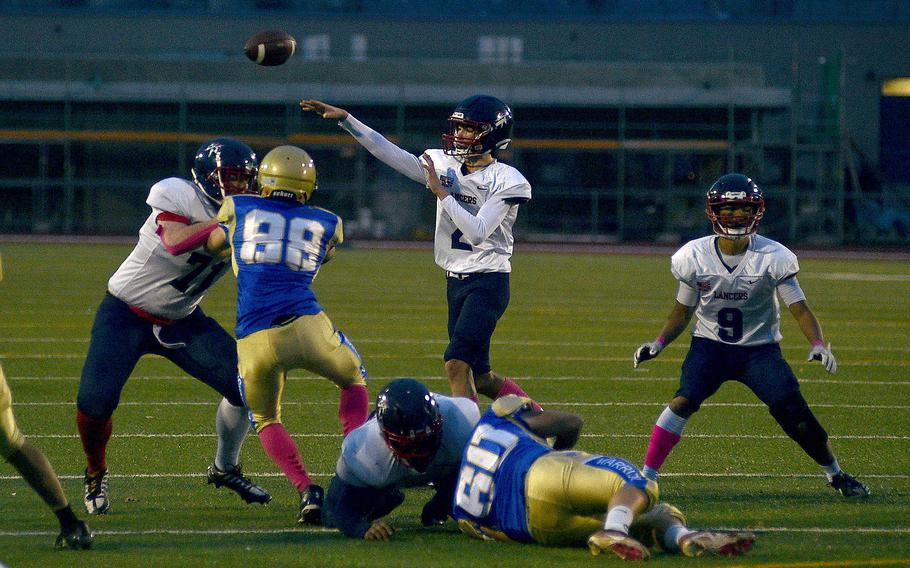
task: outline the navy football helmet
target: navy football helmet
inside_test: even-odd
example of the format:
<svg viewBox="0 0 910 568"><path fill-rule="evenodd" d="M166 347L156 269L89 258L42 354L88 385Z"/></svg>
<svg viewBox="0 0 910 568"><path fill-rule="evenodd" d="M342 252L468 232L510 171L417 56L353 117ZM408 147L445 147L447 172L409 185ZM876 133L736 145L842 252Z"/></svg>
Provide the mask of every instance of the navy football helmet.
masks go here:
<svg viewBox="0 0 910 568"><path fill-rule="evenodd" d="M733 240L744 238L756 232L765 209L763 191L748 177L742 174L730 173L719 178L708 190L706 198L706 211L716 234ZM721 213L721 209L726 206L730 207L743 208L750 212L745 215L733 215Z"/></svg>
<svg viewBox="0 0 910 568"><path fill-rule="evenodd" d="M506 148L511 141L514 120L511 109L503 102L495 97L484 95L474 95L460 102L448 119L449 129L448 133L443 135L444 151L447 155L463 157L474 156ZM473 132L472 136L464 136L465 127Z"/></svg>
<svg viewBox="0 0 910 568"><path fill-rule="evenodd" d="M256 179L258 168L258 160L253 150L244 143L228 138L217 138L205 143L197 150L191 170L194 182L208 197L217 203L221 203L224 197L228 195L257 192Z"/></svg>
<svg viewBox="0 0 910 568"><path fill-rule="evenodd" d="M437 401L424 385L414 379L402 378L390 382L378 395L376 405L376 415L383 438L395 458L405 465L419 472L425 472L441 444L443 421Z"/></svg>

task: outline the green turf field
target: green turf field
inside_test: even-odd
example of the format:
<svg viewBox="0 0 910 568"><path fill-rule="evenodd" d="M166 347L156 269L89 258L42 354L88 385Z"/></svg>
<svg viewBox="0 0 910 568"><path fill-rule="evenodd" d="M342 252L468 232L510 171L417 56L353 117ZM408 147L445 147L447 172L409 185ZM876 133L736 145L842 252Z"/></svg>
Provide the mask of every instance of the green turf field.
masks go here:
<svg viewBox="0 0 910 568"><path fill-rule="evenodd" d="M907 355L910 332L910 268L903 262L803 258L800 280L839 360L838 375L827 375L820 364L804 362L808 347L788 313L783 313L784 350L845 468L870 485L874 496L865 502L846 502L827 487L817 467L779 429L761 403L739 384L728 384L689 422L684 439L664 466L662 497L686 510L693 527L749 528L759 533L755 549L745 557L730 559L653 558L663 565L799 567L828 566L910 566L910 360ZM476 542L458 533L454 525L423 529L417 516L430 492L416 489L389 520L399 531L391 544L351 541L332 531L296 528L297 494L250 435L242 455L246 471L275 495L269 506L247 506L234 494L205 485L204 472L214 453L213 415L219 396L161 358L144 358L124 391L109 450L113 507L109 515L88 519L97 536L94 551L53 552L56 520L7 463L0 463L0 561L12 568L31 566L257 566L548 566L621 562L614 558L592 558L586 550ZM577 412L587 421L580 449L620 455L641 464L653 421L673 393L688 341L682 338L638 371L631 368L631 353L640 342L654 338L671 307L676 289L665 256L530 253L519 246L514 262L511 304L494 337L493 368L516 377L546 407ZM0 245L5 279L0 284L0 354L14 397L18 425L51 459L80 513L83 459L74 419L78 380L94 313L108 278L129 251L129 246L12 244ZM315 288L330 317L356 344L371 375L371 397L393 376L416 376L445 394L441 355L446 344L444 280L429 251L346 250L322 270ZM285 390L284 417L318 483L327 483L340 447L336 389L326 381L297 372ZM227 275L202 303L205 310L230 328L234 319L234 280Z"/></svg>

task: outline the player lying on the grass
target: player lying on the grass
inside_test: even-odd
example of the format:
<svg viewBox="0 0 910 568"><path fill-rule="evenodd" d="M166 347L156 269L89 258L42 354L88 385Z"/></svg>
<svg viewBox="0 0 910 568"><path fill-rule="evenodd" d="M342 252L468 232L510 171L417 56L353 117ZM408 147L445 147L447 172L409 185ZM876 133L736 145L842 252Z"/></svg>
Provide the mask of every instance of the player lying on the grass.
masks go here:
<svg viewBox="0 0 910 568"><path fill-rule="evenodd" d="M239 463L240 448L250 426L237 384L236 340L198 306L205 293L227 268L227 262L200 249L209 233L218 227L212 218L226 195L250 192L254 186L258 162L254 152L244 143L220 137L203 144L196 153L192 168L193 181L172 177L154 183L146 200L152 211L140 230L136 247L108 281L108 289L96 313L77 398L77 425L87 462L84 483L84 505L90 514L104 514L110 507L106 451L112 432L112 415L119 403L121 392L141 356L158 354L222 394L216 415L217 450L208 471L208 483L229 487L249 503L265 503L271 499L270 495L243 475Z"/></svg>
<svg viewBox="0 0 910 568"><path fill-rule="evenodd" d="M317 188L317 173L312 159L305 150L292 146L278 146L263 157L258 172L259 195L238 195L226 197L216 218L226 227L209 235L206 248L212 254L231 249L233 269L237 277L238 294L236 331L242 393L263 448L300 493L299 523L320 524L323 489L312 482L303 463L297 446L281 422L281 402L288 371L292 369L304 369L329 379L341 389L338 415L345 435L365 422L368 412L367 375L358 352L343 333L335 328L319 303L311 285L322 265L333 257L336 246L343 241L342 221L335 213L307 204Z"/></svg>
<svg viewBox="0 0 910 568"><path fill-rule="evenodd" d="M375 415L345 438L335 472L327 492L323 524L340 529L346 536L371 540L389 540L395 531L383 518L404 501L402 488L425 486L432 481L436 493L422 508L421 519L423 526L443 524L451 513L452 493L463 449L479 417L478 406L465 397L448 397L429 392L424 385L413 379L404 378L392 381L378 394Z"/></svg>
<svg viewBox="0 0 910 568"><path fill-rule="evenodd" d="M796 256L784 246L755 232L766 208L762 190L747 176L735 173L722 176L708 190L706 211L716 234L688 242L671 258L671 271L680 283L675 305L657 338L640 346L633 355L634 367L656 356L685 330L694 314L696 318L689 351L683 363L679 389L655 423L642 470L650 479L656 479L660 468L679 439L688 420L728 379L742 382L758 396L784 431L823 469L831 486L845 497L869 497L869 488L842 470L829 443L827 433L815 417L801 393L797 379L781 353L780 313L777 294L783 299L811 346L807 360L819 360L830 374L837 370L836 360L796 278L799 268Z"/></svg>
<svg viewBox="0 0 910 568"><path fill-rule="evenodd" d="M695 530L687 527L684 515L673 506L658 502L659 492L656 482L645 478L638 469L624 459L569 450L578 439L582 425L581 418L573 414L550 410L543 412L534 409L528 399L512 395L498 399L482 416L465 448L455 492L454 515L463 532L477 538L560 546L587 545L594 555L609 551L626 560L644 560L650 556L649 548L696 557L704 554L739 555L751 549L755 538L751 533ZM546 442L548 438L554 439L552 447Z"/></svg>
<svg viewBox="0 0 910 568"><path fill-rule="evenodd" d="M507 394L527 395L513 380L492 371L490 360L490 342L499 319L509 304L511 261L514 240L512 231L520 205L531 199L531 185L517 169L495 159L496 153L510 145L513 125L512 111L503 101L487 95L475 95L460 102L449 117L449 132L443 136L444 149L427 149L420 158L395 145L342 109L314 100L300 101L302 109L336 121L375 157L409 178L427 186L436 197L435 261L446 273L449 342L444 354L445 369L453 395L476 399L478 392L492 399Z"/></svg>
<svg viewBox="0 0 910 568"><path fill-rule="evenodd" d="M85 523L76 517L67 500L55 471L42 452L25 438L17 426L12 410L12 397L2 367L0 367L0 455L13 466L39 495L58 518L60 525L60 533L55 540L55 548L89 549L93 542L93 535Z"/></svg>

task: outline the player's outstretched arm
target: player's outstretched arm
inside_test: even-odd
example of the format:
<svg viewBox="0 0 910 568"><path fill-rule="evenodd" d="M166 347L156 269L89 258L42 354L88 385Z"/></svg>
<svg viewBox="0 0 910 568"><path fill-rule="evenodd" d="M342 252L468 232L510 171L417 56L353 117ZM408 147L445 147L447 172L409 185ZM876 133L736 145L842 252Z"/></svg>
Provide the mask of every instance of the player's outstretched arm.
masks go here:
<svg viewBox="0 0 910 568"><path fill-rule="evenodd" d="M340 121L346 120L349 114L345 109L339 108L317 100L310 100L304 99L299 103L302 110L314 112L323 118Z"/></svg>
<svg viewBox="0 0 910 568"><path fill-rule="evenodd" d="M553 448L557 450L569 449L574 446L580 435L583 424L581 417L572 413L550 410L544 412L529 410L520 415L532 432L543 438L555 438Z"/></svg>
<svg viewBox="0 0 910 568"><path fill-rule="evenodd" d="M801 330L811 345L807 361L819 360L827 371L833 374L837 369L837 362L832 352L830 343L826 343L819 322L805 300L790 304L789 309Z"/></svg>
<svg viewBox="0 0 910 568"><path fill-rule="evenodd" d="M695 310L695 306L688 306L676 301L659 335L653 341L644 343L637 348L633 355L633 367L637 368L641 362L654 358L668 345L674 340L688 327Z"/></svg>
<svg viewBox="0 0 910 568"><path fill-rule="evenodd" d="M425 183L425 174L418 157L399 147L387 139L380 133L373 130L368 126L362 123L344 109L332 106L320 101L304 99L299 104L304 111L311 111L327 119L337 120L342 128L354 137L356 141L378 159L402 174L417 182Z"/></svg>
<svg viewBox="0 0 910 568"><path fill-rule="evenodd" d="M169 253L176 256L197 248L205 244L209 235L218 228L218 220L212 219L208 221L191 224L182 223L178 221L164 220L159 220L156 232L165 248Z"/></svg>

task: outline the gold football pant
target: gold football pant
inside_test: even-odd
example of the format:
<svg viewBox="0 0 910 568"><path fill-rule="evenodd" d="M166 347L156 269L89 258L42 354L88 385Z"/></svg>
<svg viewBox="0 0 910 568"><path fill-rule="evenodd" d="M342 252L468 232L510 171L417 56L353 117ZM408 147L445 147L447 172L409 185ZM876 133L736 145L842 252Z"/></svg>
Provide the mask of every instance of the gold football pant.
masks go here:
<svg viewBox="0 0 910 568"><path fill-rule="evenodd" d="M270 424L281 423L281 401L288 370L304 369L329 379L340 388L345 388L353 384L366 384L360 357L339 331L335 330L330 320L323 311L317 314L300 316L288 324L259 331L237 341L240 374L246 403L250 410L257 433Z"/></svg>
<svg viewBox="0 0 910 568"><path fill-rule="evenodd" d="M24 442L24 438L18 428L12 412L12 397L2 367L0 367L0 457L5 459L12 455L21 448Z"/></svg>
<svg viewBox="0 0 910 568"><path fill-rule="evenodd" d="M598 456L577 451L562 451L548 453L536 460L529 469L526 479L526 490L528 525L530 533L538 543L546 545L584 545L592 533L602 528L611 497L627 482L617 472L583 463ZM649 499L649 507L657 503L659 498L659 490L656 482L648 480L645 491Z"/></svg>

